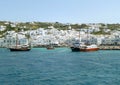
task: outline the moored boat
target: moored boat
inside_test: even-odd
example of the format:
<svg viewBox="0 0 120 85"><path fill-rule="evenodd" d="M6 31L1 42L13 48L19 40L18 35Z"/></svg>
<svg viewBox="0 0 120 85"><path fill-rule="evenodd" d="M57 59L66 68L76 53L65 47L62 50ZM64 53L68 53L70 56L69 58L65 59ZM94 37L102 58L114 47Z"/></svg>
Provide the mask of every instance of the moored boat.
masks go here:
<svg viewBox="0 0 120 85"><path fill-rule="evenodd" d="M50 50L54 49L54 47L51 40L49 38L48 42L48 46L47 44L46 49Z"/></svg>
<svg viewBox="0 0 120 85"><path fill-rule="evenodd" d="M87 42L81 42L80 31L79 32L79 40L75 41L75 43L73 43L73 45L71 47L72 52L78 52L82 51L83 52L94 51L98 51L99 49L99 47L97 45L88 43L88 33L87 36Z"/></svg>
<svg viewBox="0 0 120 85"><path fill-rule="evenodd" d="M99 50L100 49L96 46L98 45L82 45L78 47L71 47L71 49L73 52L77 52L81 51L82 52L95 51Z"/></svg>
<svg viewBox="0 0 120 85"><path fill-rule="evenodd" d="M28 43L24 44L20 44L20 42L18 38L18 33L16 33L16 42L15 40L16 44L13 46L9 47L10 51L30 51L31 49L31 43L29 42L29 38L27 36L27 39Z"/></svg>
<svg viewBox="0 0 120 85"><path fill-rule="evenodd" d="M54 46L48 46L45 48L49 49L47 50L54 49Z"/></svg>
<svg viewBox="0 0 120 85"><path fill-rule="evenodd" d="M11 52L12 51L30 51L32 49L28 46L24 46L26 45L22 46L12 47L9 48Z"/></svg>

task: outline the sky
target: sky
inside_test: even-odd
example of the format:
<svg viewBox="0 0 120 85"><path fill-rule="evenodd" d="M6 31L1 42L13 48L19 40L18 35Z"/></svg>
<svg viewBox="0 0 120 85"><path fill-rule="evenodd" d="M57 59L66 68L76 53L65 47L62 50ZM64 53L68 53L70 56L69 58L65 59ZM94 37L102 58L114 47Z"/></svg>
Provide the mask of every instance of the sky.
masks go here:
<svg viewBox="0 0 120 85"><path fill-rule="evenodd" d="M120 0L0 0L0 21L4 21L21 22L30 22L34 21L45 22L53 22L70 23L120 23Z"/></svg>

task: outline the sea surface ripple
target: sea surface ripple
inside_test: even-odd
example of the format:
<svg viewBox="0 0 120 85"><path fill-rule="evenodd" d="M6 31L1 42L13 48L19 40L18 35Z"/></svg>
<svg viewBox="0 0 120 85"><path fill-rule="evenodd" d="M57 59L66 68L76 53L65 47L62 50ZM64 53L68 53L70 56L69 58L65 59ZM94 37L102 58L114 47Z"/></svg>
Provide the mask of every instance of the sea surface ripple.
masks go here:
<svg viewBox="0 0 120 85"><path fill-rule="evenodd" d="M71 52L70 48L55 48L55 50L48 50L44 48L34 48L30 51L26 52L10 52L9 49L4 48L0 48L0 85L120 85L120 51L118 50L101 50L93 52Z"/></svg>

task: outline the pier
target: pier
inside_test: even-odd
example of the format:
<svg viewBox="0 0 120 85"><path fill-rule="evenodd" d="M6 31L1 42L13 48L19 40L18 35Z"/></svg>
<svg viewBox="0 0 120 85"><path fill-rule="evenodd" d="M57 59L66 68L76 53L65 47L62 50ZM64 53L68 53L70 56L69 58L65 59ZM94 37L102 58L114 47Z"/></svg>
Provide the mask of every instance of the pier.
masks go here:
<svg viewBox="0 0 120 85"><path fill-rule="evenodd" d="M120 46L99 46L99 49L102 50L120 50Z"/></svg>

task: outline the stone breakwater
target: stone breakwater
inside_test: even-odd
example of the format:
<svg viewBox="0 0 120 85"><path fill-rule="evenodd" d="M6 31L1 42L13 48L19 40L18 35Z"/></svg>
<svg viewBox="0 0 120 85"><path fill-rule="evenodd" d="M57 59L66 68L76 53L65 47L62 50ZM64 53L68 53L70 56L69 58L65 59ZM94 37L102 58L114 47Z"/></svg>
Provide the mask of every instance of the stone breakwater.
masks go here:
<svg viewBox="0 0 120 85"><path fill-rule="evenodd" d="M120 46L99 46L99 49L102 50L120 50Z"/></svg>

